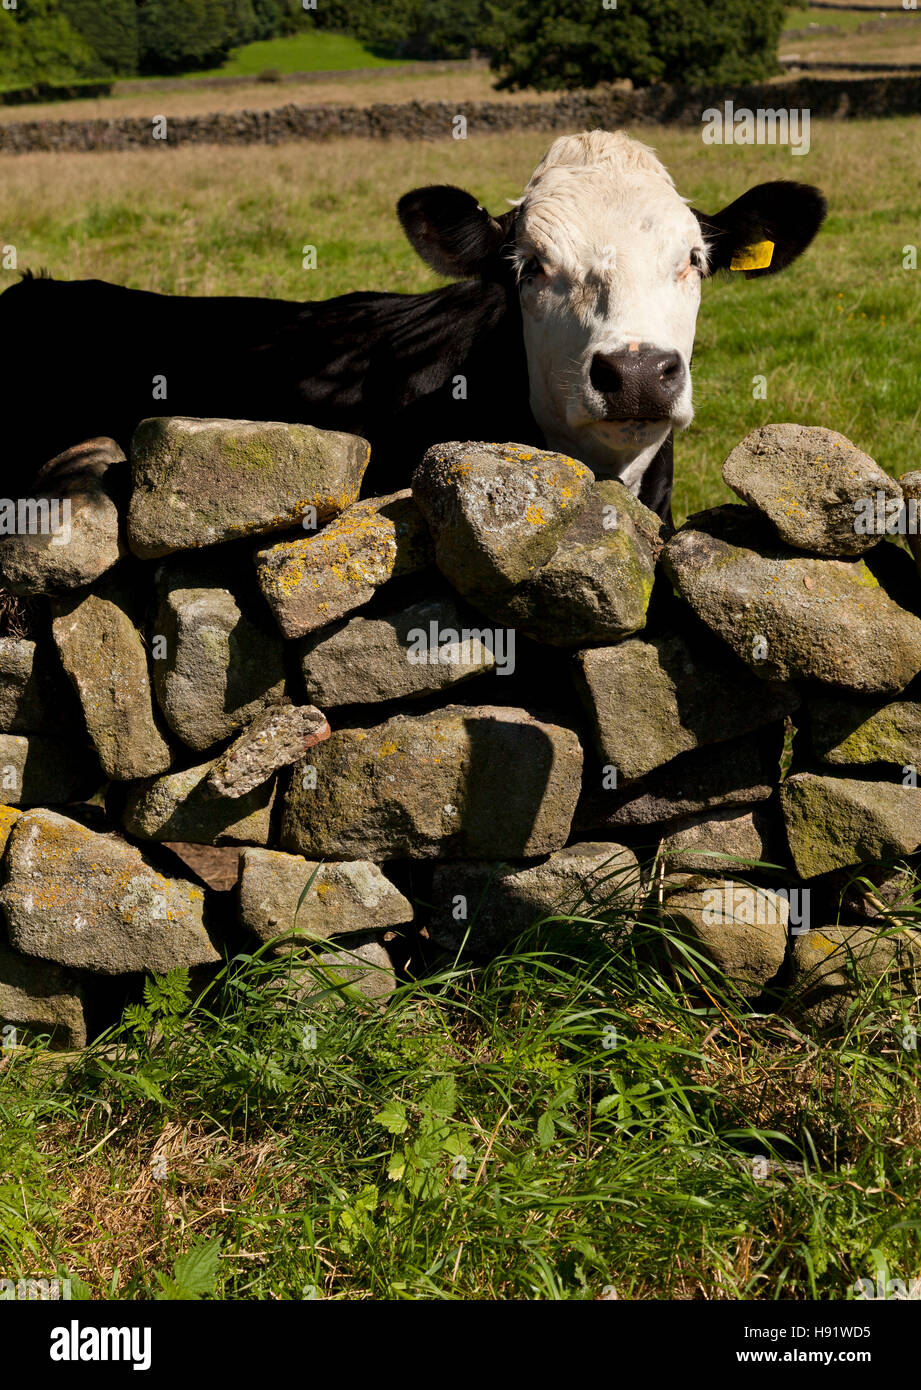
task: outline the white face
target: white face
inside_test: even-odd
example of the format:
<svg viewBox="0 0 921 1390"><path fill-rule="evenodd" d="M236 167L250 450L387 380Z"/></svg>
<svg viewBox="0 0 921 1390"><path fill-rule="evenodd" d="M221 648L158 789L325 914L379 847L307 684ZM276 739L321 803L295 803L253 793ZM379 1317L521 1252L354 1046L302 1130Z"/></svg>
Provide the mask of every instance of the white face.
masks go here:
<svg viewBox="0 0 921 1390"><path fill-rule="evenodd" d="M693 417L690 365L706 254L700 225L652 152L621 134L594 133L557 140L532 177L519 204L515 241L532 411L551 448L577 457L600 475L620 477L628 486L643 472L673 428L687 428ZM644 418L605 418L623 413L624 403L603 388L596 357L652 348L679 355L673 369L680 389L656 411L648 408Z"/></svg>

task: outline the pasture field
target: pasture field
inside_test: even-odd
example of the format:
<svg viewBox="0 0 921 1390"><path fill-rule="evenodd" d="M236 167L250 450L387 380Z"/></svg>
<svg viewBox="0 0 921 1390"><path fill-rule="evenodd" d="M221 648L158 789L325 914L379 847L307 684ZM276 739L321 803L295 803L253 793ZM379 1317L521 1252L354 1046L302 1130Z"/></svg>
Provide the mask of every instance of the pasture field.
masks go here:
<svg viewBox="0 0 921 1390"><path fill-rule="evenodd" d="M0 244L16 245L19 269L46 267L59 278L96 277L162 292L324 298L357 289L423 290L439 283L411 252L393 212L398 193L429 182L456 182L499 211L517 194L550 140L545 134L519 133L426 143L353 141L272 147L155 149L147 153L0 156ZM829 196L830 216L814 246L792 269L775 278L749 282L730 274L705 286L695 356L697 419L676 442L676 517L727 498L719 469L726 454L749 430L769 420L821 424L844 432L894 476L918 466L918 428L921 417L921 270L905 269L906 247L921 245L921 121L902 119L886 121L813 122L810 154L797 158L781 147L704 146L696 132L648 127L635 132L658 150L684 194L705 211L719 209L759 180L790 178L817 183ZM317 247L317 270L302 270L302 247ZM15 281L15 272L0 272L0 286Z"/></svg>

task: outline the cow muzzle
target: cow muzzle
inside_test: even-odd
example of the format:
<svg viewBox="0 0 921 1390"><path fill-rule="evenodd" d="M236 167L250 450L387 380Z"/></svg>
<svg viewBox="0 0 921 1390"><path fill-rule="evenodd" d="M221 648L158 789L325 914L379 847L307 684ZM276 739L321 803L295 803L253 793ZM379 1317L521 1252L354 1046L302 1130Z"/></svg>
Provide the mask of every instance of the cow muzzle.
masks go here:
<svg viewBox="0 0 921 1390"><path fill-rule="evenodd" d="M647 344L632 345L612 353L595 353L592 359L589 376L590 384L602 399L604 408L603 419L607 421L660 421L674 418L687 382L687 370L681 354L677 351L657 348Z"/></svg>

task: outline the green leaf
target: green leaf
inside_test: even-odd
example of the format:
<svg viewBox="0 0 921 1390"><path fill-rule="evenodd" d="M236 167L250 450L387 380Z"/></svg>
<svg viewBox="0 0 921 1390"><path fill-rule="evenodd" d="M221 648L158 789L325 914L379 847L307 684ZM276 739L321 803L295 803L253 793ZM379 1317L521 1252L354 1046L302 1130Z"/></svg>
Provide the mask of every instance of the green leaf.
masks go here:
<svg viewBox="0 0 921 1390"><path fill-rule="evenodd" d="M221 1237L213 1237L212 1239L193 1247L173 1263L173 1276L185 1297L199 1297L213 1292L220 1260Z"/></svg>
<svg viewBox="0 0 921 1390"><path fill-rule="evenodd" d="M537 1133L539 1142L542 1148L548 1148L552 1143L556 1134L556 1127L552 1117L549 1111L545 1111L539 1118L537 1126Z"/></svg>
<svg viewBox="0 0 921 1390"><path fill-rule="evenodd" d="M406 1156L404 1151L399 1153L395 1153L390 1160L387 1171L387 1176L392 1180L398 1181L403 1177L406 1170Z"/></svg>
<svg viewBox="0 0 921 1390"><path fill-rule="evenodd" d="M449 1075L440 1078L431 1085L425 1093L422 1099L422 1106L433 1114L442 1118L449 1118L453 1115L456 1105L456 1084L453 1076Z"/></svg>
<svg viewBox="0 0 921 1390"><path fill-rule="evenodd" d="M405 1132L408 1127L408 1120L405 1108L401 1102L391 1100L377 1114L372 1117L374 1122L379 1124L392 1134L399 1135Z"/></svg>

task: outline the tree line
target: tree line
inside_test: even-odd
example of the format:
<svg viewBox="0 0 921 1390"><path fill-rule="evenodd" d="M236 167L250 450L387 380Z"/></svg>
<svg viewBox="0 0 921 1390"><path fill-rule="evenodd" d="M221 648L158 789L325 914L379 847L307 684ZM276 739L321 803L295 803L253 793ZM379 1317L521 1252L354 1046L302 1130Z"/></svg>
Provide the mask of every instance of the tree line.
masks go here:
<svg viewBox="0 0 921 1390"><path fill-rule="evenodd" d="M475 50L489 57L500 87L565 89L628 77L638 86L655 82L744 81L761 79L774 72L787 0L549 0L306 0L219 0L3 0L0 9L0 85L191 72L220 66L235 47L312 28L352 34L376 54L409 59L464 58Z"/></svg>

